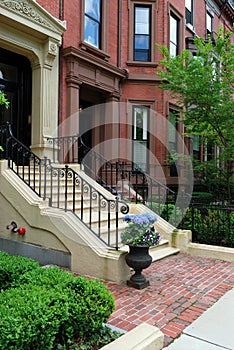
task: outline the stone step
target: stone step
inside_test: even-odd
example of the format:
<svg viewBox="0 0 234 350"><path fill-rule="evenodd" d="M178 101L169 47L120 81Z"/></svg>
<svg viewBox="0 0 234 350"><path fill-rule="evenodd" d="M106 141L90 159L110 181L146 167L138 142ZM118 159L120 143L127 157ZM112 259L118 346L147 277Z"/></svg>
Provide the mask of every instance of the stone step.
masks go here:
<svg viewBox="0 0 234 350"><path fill-rule="evenodd" d="M154 262L162 259L172 255L178 254L181 251L177 248L169 247L169 246L161 248L160 246L156 247L152 247L149 252L152 257L153 261L151 262Z"/></svg>

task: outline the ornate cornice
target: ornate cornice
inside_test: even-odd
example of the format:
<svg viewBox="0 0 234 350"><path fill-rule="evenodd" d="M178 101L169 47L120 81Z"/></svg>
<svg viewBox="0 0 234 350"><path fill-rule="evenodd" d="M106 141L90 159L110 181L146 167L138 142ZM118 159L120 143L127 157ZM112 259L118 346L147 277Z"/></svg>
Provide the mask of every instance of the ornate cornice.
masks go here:
<svg viewBox="0 0 234 350"><path fill-rule="evenodd" d="M48 18L47 20L43 13L40 12L40 11L37 7L28 0L21 1L17 0L0 0L0 7L6 8L10 11L29 19L34 22L51 30L57 33L61 34L61 32ZM56 23L60 26L63 26L62 22L56 19Z"/></svg>

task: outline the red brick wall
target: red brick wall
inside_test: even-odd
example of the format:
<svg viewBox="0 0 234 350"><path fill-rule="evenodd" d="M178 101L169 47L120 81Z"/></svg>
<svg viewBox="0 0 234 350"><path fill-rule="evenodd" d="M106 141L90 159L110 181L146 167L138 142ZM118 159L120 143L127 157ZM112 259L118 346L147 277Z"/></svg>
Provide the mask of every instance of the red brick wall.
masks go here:
<svg viewBox="0 0 234 350"><path fill-rule="evenodd" d="M59 18L59 0L37 0L37 3L40 5L47 11L54 16L58 18Z"/></svg>
<svg viewBox="0 0 234 350"><path fill-rule="evenodd" d="M137 100L145 103L155 101L155 107L157 114L167 116L169 98L167 93L157 87L158 82L152 78L156 78L156 65L129 65L129 4L131 4L131 0L122 0L121 27L121 46L118 48L118 17L119 15L118 0L108 0L107 11L108 9L107 22L104 24L107 31L107 47L106 52L110 57L108 62L113 65L128 69L131 80L127 79L121 83L121 102L126 102L130 100ZM60 0L38 0L38 3L42 5L47 11L58 18L61 11L63 12L63 18L67 24L67 30L64 34L63 39L63 48L70 46L78 48L81 40L81 0L63 0L63 9L59 9ZM155 44L163 44L168 45L169 37L169 7L176 12L180 14L184 25L182 27L182 43L181 48L185 48L185 36L191 37L194 35L185 25L185 0L157 0ZM195 1L196 6L195 13L195 30L197 35L204 37L206 34L206 0ZM62 76L60 77L62 90L61 105L61 113L63 120L66 116L66 83L65 79L66 73L65 61L62 66ZM214 30L216 31L220 23L224 23L228 24L228 21L221 16L220 20L215 14L214 23ZM159 62L160 56L158 50L155 50L155 55L154 59L155 63ZM154 150L162 152L160 144L157 144ZM121 127L122 135L126 135L126 128ZM139 78L145 75L146 79L132 79L134 76ZM230 22L229 27L231 28Z"/></svg>

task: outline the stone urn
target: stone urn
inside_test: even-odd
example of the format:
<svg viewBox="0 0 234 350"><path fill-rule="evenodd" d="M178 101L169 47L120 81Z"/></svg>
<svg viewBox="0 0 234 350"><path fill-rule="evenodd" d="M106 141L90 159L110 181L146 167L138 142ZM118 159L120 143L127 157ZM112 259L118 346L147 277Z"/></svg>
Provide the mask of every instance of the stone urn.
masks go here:
<svg viewBox="0 0 234 350"><path fill-rule="evenodd" d="M150 266L152 262L152 258L149 254L149 246L145 245L140 245L138 246L129 244L129 252L125 257L125 258L127 265L133 269L135 273L133 274L127 282L127 285L133 287L137 289L141 289L145 288L149 286L149 282L142 273L141 273L143 269L145 269Z"/></svg>

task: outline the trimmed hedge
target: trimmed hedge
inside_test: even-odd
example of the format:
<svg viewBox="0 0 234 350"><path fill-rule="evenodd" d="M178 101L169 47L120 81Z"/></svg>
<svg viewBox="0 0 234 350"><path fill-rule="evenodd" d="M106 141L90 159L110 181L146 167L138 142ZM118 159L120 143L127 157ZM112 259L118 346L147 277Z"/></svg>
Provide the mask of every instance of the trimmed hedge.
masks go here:
<svg viewBox="0 0 234 350"><path fill-rule="evenodd" d="M20 275L15 274L12 284L13 289L3 290L0 294L0 349L15 350L49 350L61 348L63 346L67 347L77 339L84 338L90 336L96 332L100 332L103 324L107 321L114 309L114 298L105 285L99 281L95 280L89 280L84 277L74 277L71 273L59 269L55 267L47 268L42 268L37 265L31 265L31 260L28 258L29 266L35 266L30 271L26 268L25 274ZM5 254L1 254L3 262L3 258L10 259Z"/></svg>
<svg viewBox="0 0 234 350"><path fill-rule="evenodd" d="M45 286L61 289L63 289L68 283L69 282L74 280L74 275L69 272L56 267L39 267L39 269L35 269L30 271L28 271L18 277L12 284L13 287L19 287L23 285L23 284L30 285Z"/></svg>
<svg viewBox="0 0 234 350"><path fill-rule="evenodd" d="M12 256L5 252L0 251L0 289L3 290L10 288L14 282L16 282L22 274L23 274L30 271L37 270L40 268L39 264L37 261L24 257L16 256Z"/></svg>

